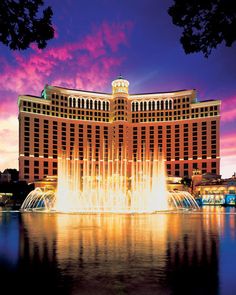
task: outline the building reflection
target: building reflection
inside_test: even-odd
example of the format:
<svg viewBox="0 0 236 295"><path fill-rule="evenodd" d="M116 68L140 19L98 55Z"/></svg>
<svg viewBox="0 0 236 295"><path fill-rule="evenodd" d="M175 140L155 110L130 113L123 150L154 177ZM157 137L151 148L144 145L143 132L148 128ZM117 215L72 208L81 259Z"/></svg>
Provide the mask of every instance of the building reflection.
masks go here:
<svg viewBox="0 0 236 295"><path fill-rule="evenodd" d="M186 214L181 217L177 216L171 220L175 225L177 232L175 237L171 234L168 235L167 250L166 280L171 287L172 294L218 294L219 286L219 280L218 276L219 268L219 222L217 214L203 214L202 218L199 218L199 214Z"/></svg>
<svg viewBox="0 0 236 295"><path fill-rule="evenodd" d="M19 223L18 214L14 213L3 213L1 209L0 210L0 266L3 265L7 266L7 268L14 268L18 261L19 253Z"/></svg>
<svg viewBox="0 0 236 295"><path fill-rule="evenodd" d="M51 286L62 284L57 281L63 279L62 287L70 294L76 294L79 290L81 294L137 294L138 289L140 293L152 294L156 293L173 294L216 294L219 287L218 271L219 257L219 235L223 233L223 215L206 212L201 213L181 214L125 215L95 215L41 214L22 214L22 227L20 247L22 263L35 270L35 264L42 273L46 272L51 279ZM230 220L230 225L235 227L235 223Z"/></svg>

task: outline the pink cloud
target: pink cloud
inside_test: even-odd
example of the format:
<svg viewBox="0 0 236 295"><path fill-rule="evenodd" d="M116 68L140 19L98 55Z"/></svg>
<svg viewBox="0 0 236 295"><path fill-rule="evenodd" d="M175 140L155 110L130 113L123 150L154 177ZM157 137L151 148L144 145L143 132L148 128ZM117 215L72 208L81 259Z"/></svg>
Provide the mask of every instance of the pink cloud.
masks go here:
<svg viewBox="0 0 236 295"><path fill-rule="evenodd" d="M0 79L0 135L8 138L9 146L1 149L1 169L8 167L16 167L17 159L18 155L17 151L18 147L17 124L12 125L11 129L5 127L12 122L12 115L17 121L17 101L18 95L26 94L39 95L45 84L81 89L104 91L104 88L109 87L109 83L113 72L118 72L118 68L124 61L124 57L119 52L119 46L128 46L128 36L133 25L129 22L120 24L109 24L104 22L101 26L95 28L81 40L41 50L34 46L31 47L31 51L24 55L18 52L12 53L12 61L10 64L7 60L0 57L1 66Z"/></svg>
<svg viewBox="0 0 236 295"><path fill-rule="evenodd" d="M122 43L128 46L128 42L126 33L125 33L127 29L130 30L132 29L133 25L133 23L132 22L128 22L124 24L119 24L119 29L117 35L117 36L113 34L114 28L115 30L114 24L108 25L110 24L104 23L103 26L104 34L107 41L113 52L117 51L118 48L120 44L120 41L122 41Z"/></svg>
<svg viewBox="0 0 236 295"><path fill-rule="evenodd" d="M230 122L236 120L236 97L232 97L222 100L221 113L221 119L223 123Z"/></svg>
<svg viewBox="0 0 236 295"><path fill-rule="evenodd" d="M13 114L17 114L18 110L18 107L15 99L5 97L6 100L1 102L0 103L0 117L2 118L6 118L12 115Z"/></svg>
<svg viewBox="0 0 236 295"><path fill-rule="evenodd" d="M221 173L223 176L224 177L231 177L234 172L236 172L236 134L235 132L230 134L224 135L221 136Z"/></svg>
<svg viewBox="0 0 236 295"><path fill-rule="evenodd" d="M221 147L221 155L224 156L236 155L236 134L234 131L233 133L225 135L223 135L222 134L220 143ZM235 164L236 166L236 163Z"/></svg>
<svg viewBox="0 0 236 295"><path fill-rule="evenodd" d="M7 168L17 168L18 164L17 162L18 154L18 121L16 116L8 116L10 117L4 119L0 118L0 138L2 139L6 139L7 137L7 140L1 140L0 151L0 171L2 171Z"/></svg>
<svg viewBox="0 0 236 295"><path fill-rule="evenodd" d="M93 28L91 33L87 35L81 40L72 43L68 43L52 48L41 50L32 46L32 52L25 56L20 53L13 53L13 65L6 62L2 65L3 69L0 74L0 92L11 93L11 98L7 98L3 94L0 103L1 116L8 105L11 111L16 110L12 105L17 100L17 96L21 94L28 94L39 95L45 84L49 84L74 88L81 88L95 90L103 90L110 80L111 73L124 61L124 57L120 56L118 50L121 45L127 46L128 42L128 35L132 26L130 22L119 24L112 24L104 23L99 27Z"/></svg>

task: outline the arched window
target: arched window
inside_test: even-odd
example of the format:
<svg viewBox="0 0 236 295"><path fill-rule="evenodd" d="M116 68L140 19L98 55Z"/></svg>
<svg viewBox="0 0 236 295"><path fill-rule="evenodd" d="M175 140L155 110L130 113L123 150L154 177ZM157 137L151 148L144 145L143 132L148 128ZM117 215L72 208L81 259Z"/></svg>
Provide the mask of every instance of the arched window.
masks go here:
<svg viewBox="0 0 236 295"><path fill-rule="evenodd" d="M84 108L84 99L82 97L81 102L81 108Z"/></svg>
<svg viewBox="0 0 236 295"><path fill-rule="evenodd" d="M107 103L106 101L106 110L109 111L109 106L110 106L108 101Z"/></svg>
<svg viewBox="0 0 236 295"><path fill-rule="evenodd" d="M167 99L165 102L165 109L168 110L169 108L169 101Z"/></svg>
<svg viewBox="0 0 236 295"><path fill-rule="evenodd" d="M72 105L72 99L73 98L69 97L69 107L73 106Z"/></svg>
<svg viewBox="0 0 236 295"><path fill-rule="evenodd" d="M161 108L159 109L163 110L164 108L164 103L162 99L161 104Z"/></svg>
<svg viewBox="0 0 236 295"><path fill-rule="evenodd" d="M143 104L144 111L148 110L147 109L147 102L145 100Z"/></svg>
<svg viewBox="0 0 236 295"><path fill-rule="evenodd" d="M103 101L103 110L106 110L106 103L107 102Z"/></svg>
<svg viewBox="0 0 236 295"><path fill-rule="evenodd" d="M76 107L76 100L77 99L73 98L73 107Z"/></svg>
<svg viewBox="0 0 236 295"><path fill-rule="evenodd" d="M141 102L140 105L140 110L143 111L143 102Z"/></svg>
<svg viewBox="0 0 236 295"><path fill-rule="evenodd" d="M135 111L135 104L136 103L132 102L132 111Z"/></svg>
<svg viewBox="0 0 236 295"><path fill-rule="evenodd" d="M160 103L161 102L157 101L157 110L160 110Z"/></svg>
<svg viewBox="0 0 236 295"><path fill-rule="evenodd" d="M94 109L97 110L97 101L95 99L94 105Z"/></svg>
<svg viewBox="0 0 236 295"><path fill-rule="evenodd" d="M152 110L152 102L150 100L148 104L149 106L149 110Z"/></svg>
<svg viewBox="0 0 236 295"><path fill-rule="evenodd" d="M169 100L169 109L172 110L173 106L172 100Z"/></svg>
<svg viewBox="0 0 236 295"><path fill-rule="evenodd" d="M78 98L78 103L77 101L78 105L78 109L79 108L81 107L81 100L82 99Z"/></svg>
<svg viewBox="0 0 236 295"><path fill-rule="evenodd" d="M155 106L155 101L152 101L152 110L156 110L156 106L155 108L156 104Z"/></svg>
<svg viewBox="0 0 236 295"><path fill-rule="evenodd" d="M91 98L90 103L90 109L93 109L93 100Z"/></svg>
<svg viewBox="0 0 236 295"><path fill-rule="evenodd" d="M101 101L99 99L98 104L98 110L101 110Z"/></svg>
<svg viewBox="0 0 236 295"><path fill-rule="evenodd" d="M89 109L89 100L87 98L86 103L86 108Z"/></svg>
<svg viewBox="0 0 236 295"><path fill-rule="evenodd" d="M135 111L138 111L139 109L139 103L137 101L135 104L136 106Z"/></svg>

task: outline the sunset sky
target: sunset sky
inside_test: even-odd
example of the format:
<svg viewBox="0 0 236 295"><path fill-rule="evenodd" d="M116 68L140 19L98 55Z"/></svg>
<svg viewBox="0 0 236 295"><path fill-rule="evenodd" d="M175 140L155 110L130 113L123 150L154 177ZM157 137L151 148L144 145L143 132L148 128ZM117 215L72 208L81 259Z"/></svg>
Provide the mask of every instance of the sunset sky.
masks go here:
<svg viewBox="0 0 236 295"><path fill-rule="evenodd" d="M130 93L169 91L183 89L197 89L198 100L211 99L222 99L221 114L221 173L223 177L230 177L236 170L236 44L230 48L222 46L213 51L207 60L201 53L188 55L185 54L179 41L181 29L173 25L167 10L173 1L165 0L160 1L152 0L85 0L67 0L61 1L49 0L44 3L51 6L54 12L53 23L56 32L55 39L49 42L47 48L41 52L34 45L26 51L11 51L6 47L0 44L0 167L1 171L7 168L18 168L18 116L17 99L18 95L26 94L39 95L46 84L89 90L111 92L111 81L121 73L130 83Z"/></svg>

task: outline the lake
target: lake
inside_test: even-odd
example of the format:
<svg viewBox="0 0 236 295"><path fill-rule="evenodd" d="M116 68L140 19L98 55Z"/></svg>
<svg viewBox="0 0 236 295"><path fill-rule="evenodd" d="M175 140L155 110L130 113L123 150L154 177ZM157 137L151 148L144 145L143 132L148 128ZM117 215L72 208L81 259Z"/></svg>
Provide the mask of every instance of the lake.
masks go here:
<svg viewBox="0 0 236 295"><path fill-rule="evenodd" d="M225 295L236 294L236 208L206 207L199 211L172 213L146 214L100 214L24 213L9 211L0 211L0 278L2 294L146 294L214 294Z"/></svg>

